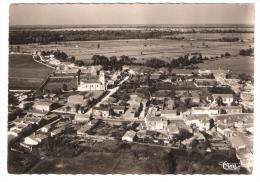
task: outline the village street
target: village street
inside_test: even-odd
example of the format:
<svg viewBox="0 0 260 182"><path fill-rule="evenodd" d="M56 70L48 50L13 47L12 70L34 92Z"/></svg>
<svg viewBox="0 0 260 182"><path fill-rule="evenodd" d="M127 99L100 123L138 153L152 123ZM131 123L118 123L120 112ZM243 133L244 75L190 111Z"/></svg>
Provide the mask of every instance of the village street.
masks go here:
<svg viewBox="0 0 260 182"><path fill-rule="evenodd" d="M101 104L105 101L112 95L117 92L120 87L123 83L129 79L129 76L126 76L118 85L117 87L110 89L108 89L108 93L109 92L103 99L102 97L102 100L97 103L84 114L86 115L90 115L92 112L92 108L95 107L99 107L100 105Z"/></svg>

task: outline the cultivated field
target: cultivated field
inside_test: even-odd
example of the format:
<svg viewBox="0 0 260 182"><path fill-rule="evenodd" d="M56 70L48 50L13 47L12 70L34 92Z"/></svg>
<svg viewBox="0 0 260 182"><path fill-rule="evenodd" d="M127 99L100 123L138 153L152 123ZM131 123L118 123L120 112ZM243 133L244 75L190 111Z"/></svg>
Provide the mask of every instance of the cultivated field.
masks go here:
<svg viewBox="0 0 260 182"><path fill-rule="evenodd" d="M42 82L46 77L48 75L53 72L53 69L52 69L34 61L31 55L15 54L10 54L9 57L9 89L34 89L39 87Z"/></svg>
<svg viewBox="0 0 260 182"><path fill-rule="evenodd" d="M230 43L226 42L204 41L173 40L167 39L150 39L146 40L142 39L133 39L131 40L115 40L93 41L83 41L61 42L57 44L39 45L34 44L24 45L20 45L21 51L26 52L32 53L36 50L54 50L58 49L65 52L69 55L74 56L78 59L83 60L89 62L94 54L104 55L108 57L125 55L137 58L137 61L143 61L148 58L155 57L161 58L165 60L170 60L179 56L182 56L187 53L200 52L205 56L219 56L225 52L229 52L232 54L238 54L240 49L244 49L249 47L249 45L253 46L254 42L234 42ZM191 34L193 35L187 34L189 35L180 35L185 36L189 37L196 36L200 37L204 34ZM245 36L248 38L252 38L253 34L245 35L241 33L241 37ZM224 37L226 35L222 35L218 38ZM100 46L98 49L98 45Z"/></svg>

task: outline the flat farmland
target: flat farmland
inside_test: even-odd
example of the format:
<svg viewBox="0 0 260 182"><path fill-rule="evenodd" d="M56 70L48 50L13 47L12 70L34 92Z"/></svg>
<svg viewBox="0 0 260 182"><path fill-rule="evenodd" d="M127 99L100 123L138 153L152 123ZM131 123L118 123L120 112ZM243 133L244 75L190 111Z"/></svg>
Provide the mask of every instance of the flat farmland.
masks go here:
<svg viewBox="0 0 260 182"><path fill-rule="evenodd" d="M245 56L235 56L233 57L227 58L223 58L205 63L201 64L198 65L200 69L227 69L231 71L235 74L245 73L253 76L254 74L254 58Z"/></svg>
<svg viewBox="0 0 260 182"><path fill-rule="evenodd" d="M254 42L225 42L203 41L196 41L161 39L150 39L146 40L142 39L132 39L130 40L115 40L93 41L81 41L61 42L57 44L40 45L34 44L20 45L21 51L31 53L37 50L54 50L58 49L65 52L69 55L74 56L78 59L87 62L91 61L92 56L96 54L103 55L108 57L125 55L137 58L137 61L142 62L151 57L155 57L163 59L167 61L177 57L188 53L199 52L203 54L203 56L219 56L225 52L229 52L232 54L237 55L240 49L244 49L249 47L250 45L253 47Z"/></svg>
<svg viewBox="0 0 260 182"><path fill-rule="evenodd" d="M9 57L9 88L12 89L34 89L39 87L42 82L46 77L48 75L53 72L53 69L52 69L34 61L31 55L15 54L10 54Z"/></svg>

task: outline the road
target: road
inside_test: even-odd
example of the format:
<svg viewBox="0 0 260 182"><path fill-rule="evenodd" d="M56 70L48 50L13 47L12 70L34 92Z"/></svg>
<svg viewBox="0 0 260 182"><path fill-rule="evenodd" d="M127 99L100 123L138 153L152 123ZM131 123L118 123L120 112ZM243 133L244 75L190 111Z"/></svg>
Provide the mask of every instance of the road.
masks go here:
<svg viewBox="0 0 260 182"><path fill-rule="evenodd" d="M123 83L129 79L129 76L125 77L118 85L118 86L112 89L108 89L109 94L107 94L104 98L103 97L101 101L97 103L84 114L86 115L90 115L92 113L92 109L93 107L97 107L105 101L112 95L117 92L120 87Z"/></svg>

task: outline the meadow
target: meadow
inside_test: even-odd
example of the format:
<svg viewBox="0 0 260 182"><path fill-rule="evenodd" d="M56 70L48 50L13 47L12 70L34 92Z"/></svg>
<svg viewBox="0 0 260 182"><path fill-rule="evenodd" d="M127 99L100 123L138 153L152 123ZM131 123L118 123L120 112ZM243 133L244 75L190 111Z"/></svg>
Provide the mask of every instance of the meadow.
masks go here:
<svg viewBox="0 0 260 182"><path fill-rule="evenodd" d="M10 54L9 57L9 89L34 89L39 87L42 82L46 77L48 75L53 72L53 69L34 61L31 55L17 54Z"/></svg>

